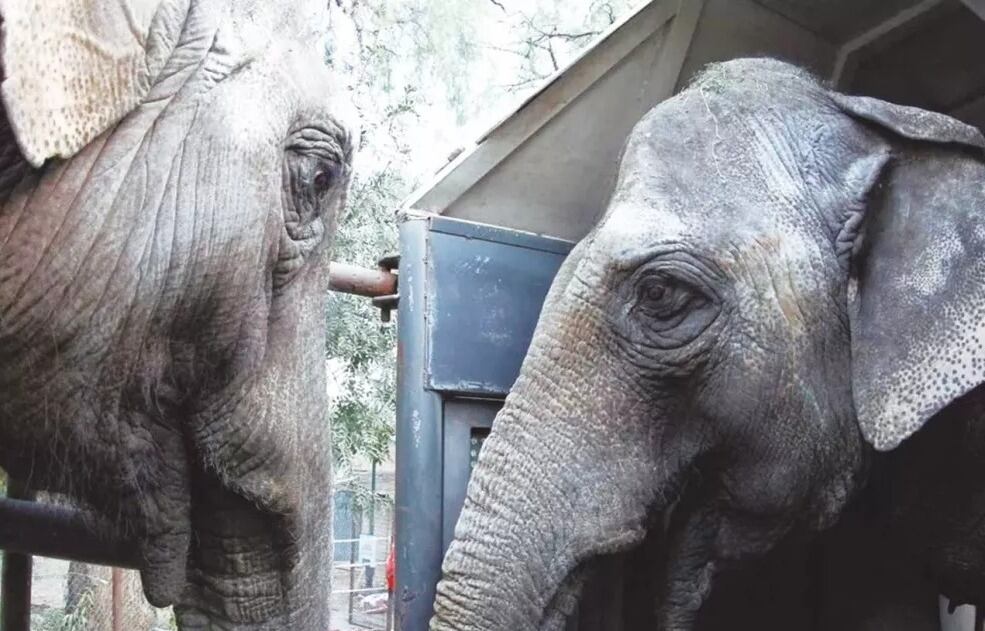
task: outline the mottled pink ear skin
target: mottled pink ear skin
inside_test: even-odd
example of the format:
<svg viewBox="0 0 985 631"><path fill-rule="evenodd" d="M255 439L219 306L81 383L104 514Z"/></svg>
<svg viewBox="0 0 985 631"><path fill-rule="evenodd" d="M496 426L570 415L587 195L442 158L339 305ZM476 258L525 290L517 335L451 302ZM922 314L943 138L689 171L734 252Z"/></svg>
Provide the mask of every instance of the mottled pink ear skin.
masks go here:
<svg viewBox="0 0 985 631"><path fill-rule="evenodd" d="M196 29L208 22L223 22L215 44L224 48L234 65L255 57L279 37L290 41L292 46L314 50L328 31L326 3L307 0L284 3L253 0L193 4L193 0L0 0L1 31L0 44L4 77L1 92L8 120L24 158L36 168L50 158L68 159L101 134L110 129L142 103L157 82L176 48L195 45Z"/></svg>
<svg viewBox="0 0 985 631"><path fill-rule="evenodd" d="M945 407L985 381L985 187L985 140L979 130L945 115L873 99L830 94L837 106L872 132L873 154L888 151L892 158L862 216L859 245L851 263L852 289L849 293L854 399L862 434L879 451L893 450Z"/></svg>
<svg viewBox="0 0 985 631"><path fill-rule="evenodd" d="M137 0L107 3L90 0L51 1L39 0L1 0L0 10L3 20L2 59L5 76L1 90L7 115L23 155L36 168L49 158L68 158L120 120L137 106L149 90L153 79L164 65L177 41L188 1Z"/></svg>

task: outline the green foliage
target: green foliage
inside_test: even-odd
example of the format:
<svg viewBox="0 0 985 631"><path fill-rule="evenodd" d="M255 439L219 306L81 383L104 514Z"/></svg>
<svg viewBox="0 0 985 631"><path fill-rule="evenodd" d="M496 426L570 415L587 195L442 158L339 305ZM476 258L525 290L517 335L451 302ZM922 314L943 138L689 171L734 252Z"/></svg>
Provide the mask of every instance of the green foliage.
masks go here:
<svg viewBox="0 0 985 631"><path fill-rule="evenodd" d="M93 605L92 593L87 591L81 595L77 605L70 613L60 609L47 609L36 618L32 618L32 629L39 631L85 631L89 628Z"/></svg>
<svg viewBox="0 0 985 631"><path fill-rule="evenodd" d="M435 108L440 112L453 111L459 125L466 111L462 106L473 93L469 72L476 55L476 30L484 7L481 3L444 0L357 0L352 3L350 14L355 26L360 52L360 75L358 83L361 89L360 99L361 109L387 109L392 103L400 101L409 90L419 95L417 104L422 105L426 99L428 108L414 111L431 115ZM373 100L378 96L391 97L381 102Z"/></svg>
<svg viewBox="0 0 985 631"><path fill-rule="evenodd" d="M631 7L644 0L486 0L463 2L456 0L332 0L342 13L333 28L350 34L354 50L347 50L340 34L326 51L326 58L346 73L363 124L347 215L342 219L333 259L372 268L380 256L397 251L395 212L405 197L440 168L452 153L461 149L514 102L570 60ZM395 327L379 323L379 313L367 299L336 294L330 295L327 352L333 402L331 413L335 457L340 469L336 485L359 491L349 466L355 462L379 462L387 460L394 433L395 403Z"/></svg>
<svg viewBox="0 0 985 631"><path fill-rule="evenodd" d="M351 509L357 513L367 514L372 507L384 514L387 510L392 509L393 498L386 494L378 491L374 493L367 485L365 480L365 476L349 475L334 481L334 492L348 492L350 495Z"/></svg>
<svg viewBox="0 0 985 631"><path fill-rule="evenodd" d="M424 172L413 156L420 130L440 123L422 119L439 101L447 112L449 103L461 103L468 87L465 76L472 49L469 25L469 3L439 2L420 0L374 0L354 2L346 7L358 44L358 65L350 82L363 125L347 214L342 220L335 247L334 259L372 268L381 255L397 252L395 210L421 179ZM380 462L387 460L393 440L395 409L395 326L381 323L379 311L363 298L334 294L329 297L327 352L334 393L331 415L336 462L343 471L356 460ZM447 118L452 127L460 113Z"/></svg>

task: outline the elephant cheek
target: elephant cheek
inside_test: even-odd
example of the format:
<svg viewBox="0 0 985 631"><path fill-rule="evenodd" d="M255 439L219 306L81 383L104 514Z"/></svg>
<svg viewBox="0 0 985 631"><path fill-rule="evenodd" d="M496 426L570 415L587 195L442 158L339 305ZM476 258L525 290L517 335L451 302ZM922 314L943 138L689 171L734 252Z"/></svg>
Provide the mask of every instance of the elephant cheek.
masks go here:
<svg viewBox="0 0 985 631"><path fill-rule="evenodd" d="M196 451L203 456L192 481L192 507L193 543L189 557L188 585L177 608L182 629L327 629L331 566L331 493L331 447L324 392L324 274L304 272L272 306L261 361L233 395L212 406L202 405L203 413L191 420Z"/></svg>

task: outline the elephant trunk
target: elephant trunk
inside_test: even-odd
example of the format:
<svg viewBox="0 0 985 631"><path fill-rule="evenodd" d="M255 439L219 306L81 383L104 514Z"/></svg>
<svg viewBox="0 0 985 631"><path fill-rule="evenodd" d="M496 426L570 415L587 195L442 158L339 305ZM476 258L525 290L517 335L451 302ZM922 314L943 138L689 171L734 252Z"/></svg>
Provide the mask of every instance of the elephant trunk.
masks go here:
<svg viewBox="0 0 985 631"><path fill-rule="evenodd" d="M570 424L578 421L531 415L521 397L517 397L499 415L469 486L465 505L443 565L443 578L438 586L431 631L554 631L562 628L577 604L581 588L597 558L633 547L644 539L649 516L663 509L661 500L668 486L646 484L663 468L590 436L586 440Z"/></svg>
<svg viewBox="0 0 985 631"><path fill-rule="evenodd" d="M515 629L519 631L545 628L542 619L551 607L564 607L564 600L558 589L576 565L579 553L575 525L569 517L574 511L572 492L565 488L576 480L548 479L543 457L551 444L531 436L521 444L490 437L483 449L482 464L470 484L466 503L456 529L456 537L445 560L431 627L434 631ZM508 423L514 411L505 409L496 422ZM530 421L518 418L517 422L531 427ZM565 589L574 590L578 586L570 581Z"/></svg>
<svg viewBox="0 0 985 631"><path fill-rule="evenodd" d="M322 589L328 585L331 564L329 534L330 507L328 497L311 496L306 514L282 515L258 510L252 502L226 489L211 475L208 480L200 480L196 505L193 514L196 535L190 557L188 583L181 604L176 606L177 620L182 631L251 631L261 629L326 629L328 624L328 599Z"/></svg>

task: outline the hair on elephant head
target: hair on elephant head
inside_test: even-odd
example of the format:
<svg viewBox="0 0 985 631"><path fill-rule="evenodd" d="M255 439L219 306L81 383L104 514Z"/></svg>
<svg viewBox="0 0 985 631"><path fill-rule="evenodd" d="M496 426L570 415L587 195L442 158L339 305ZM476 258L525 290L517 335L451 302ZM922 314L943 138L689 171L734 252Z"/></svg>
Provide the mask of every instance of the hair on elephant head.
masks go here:
<svg viewBox="0 0 985 631"><path fill-rule="evenodd" d="M432 630L561 629L586 568L602 555L630 548L655 532L663 538L665 559L655 613L660 629L690 629L720 567L768 552L785 534L826 528L863 482L870 449L890 450L985 380L985 334L981 316L985 298L985 141L977 130L940 114L832 92L801 69L773 59L742 59L712 66L678 95L654 108L631 133L609 208L594 229L573 251L554 282L518 379L482 451L439 585Z"/></svg>
<svg viewBox="0 0 985 631"><path fill-rule="evenodd" d="M324 405L324 298L327 287L327 252L347 192L355 134L353 110L323 62L327 17L325 3L204 0L129 0L122 2L0 0L3 63L0 186L0 466L37 489L67 493L112 523L116 532L138 540L144 591L155 606L175 604L181 629L327 629L331 459Z"/></svg>

